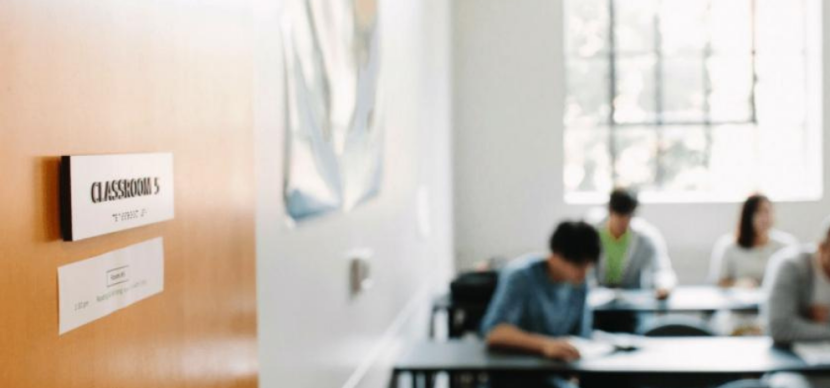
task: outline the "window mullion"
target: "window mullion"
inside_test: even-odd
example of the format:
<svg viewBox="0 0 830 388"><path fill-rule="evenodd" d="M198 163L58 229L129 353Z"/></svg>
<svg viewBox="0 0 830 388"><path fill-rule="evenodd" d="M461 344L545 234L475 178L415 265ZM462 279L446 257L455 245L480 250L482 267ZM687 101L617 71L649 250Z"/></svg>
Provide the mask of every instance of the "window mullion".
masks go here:
<svg viewBox="0 0 830 388"><path fill-rule="evenodd" d="M755 97L758 80L756 61L757 59L757 6L756 0L750 0L750 23L751 35L750 60L752 80L751 83L750 102L751 114L751 122L757 125L758 123L757 108L756 98Z"/></svg>
<svg viewBox="0 0 830 388"><path fill-rule="evenodd" d="M704 89L704 102L703 100L704 120L705 147L704 156L704 163L708 172L711 167L711 161L713 142L713 129L711 113L711 102L712 86L710 81L710 77L708 65L712 57L712 14L712 0L707 0L704 23L706 23L706 40L702 64Z"/></svg>
<svg viewBox="0 0 830 388"><path fill-rule="evenodd" d="M655 78L654 97L654 102L656 139L655 162L655 186L662 189L665 174L663 166L663 151L662 149L663 137L663 64L662 45L660 23L660 12L663 0L659 0L654 15L654 19L653 23L654 31L654 47L655 59L654 74Z"/></svg>
<svg viewBox="0 0 830 388"><path fill-rule="evenodd" d="M618 182L616 138L616 117L615 119L616 108L614 103L616 98L617 92L616 55L616 41L615 36L616 22L615 7L614 0L608 0L609 20L609 51L609 100L610 114L608 122L609 129L608 132L608 145L610 158L612 179L612 183L615 187Z"/></svg>

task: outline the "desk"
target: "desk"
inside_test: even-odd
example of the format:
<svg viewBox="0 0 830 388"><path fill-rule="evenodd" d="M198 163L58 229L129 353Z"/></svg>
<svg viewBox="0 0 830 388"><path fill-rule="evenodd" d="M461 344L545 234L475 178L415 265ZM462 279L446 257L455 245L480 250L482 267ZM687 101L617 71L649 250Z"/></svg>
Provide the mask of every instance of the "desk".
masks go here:
<svg viewBox="0 0 830 388"><path fill-rule="evenodd" d="M602 288L591 290L589 297L589 304L595 312L654 312L712 313L723 310L743 312L757 312L764 299L764 293L759 289L725 289L713 286L682 286L676 288L666 300L657 300L654 296L654 290L613 290Z"/></svg>
<svg viewBox="0 0 830 388"><path fill-rule="evenodd" d="M655 299L652 290L622 290L616 291L603 288L592 289L589 295L589 304L595 314L632 313L702 313L711 314L717 311L724 310L743 312L757 312L764 299L764 294L761 290L725 289L714 286L681 286L674 289L668 300L660 301ZM478 321L488 307L486 303L458 303L453 300L448 293L440 295L433 300L432 319L438 311L446 311L448 315L448 330L450 338L460 337L464 332L478 326ZM433 320L430 320L430 337L434 336Z"/></svg>
<svg viewBox="0 0 830 388"><path fill-rule="evenodd" d="M751 376L759 376L769 372L788 371L830 374L830 368L809 366L790 351L773 347L770 339L765 337L747 337L733 338L714 337L710 338L643 338L639 350L628 352L619 352L606 356L568 364L525 354L490 351L482 341L421 342L414 345L394 364L392 386L396 388L399 377L405 374L411 375L413 383L423 380L428 381L439 372L458 373L476 373L522 375L579 375L583 387L608 386L608 381L613 381L613 387L644 384L676 386L700 386L704 384L716 384Z"/></svg>

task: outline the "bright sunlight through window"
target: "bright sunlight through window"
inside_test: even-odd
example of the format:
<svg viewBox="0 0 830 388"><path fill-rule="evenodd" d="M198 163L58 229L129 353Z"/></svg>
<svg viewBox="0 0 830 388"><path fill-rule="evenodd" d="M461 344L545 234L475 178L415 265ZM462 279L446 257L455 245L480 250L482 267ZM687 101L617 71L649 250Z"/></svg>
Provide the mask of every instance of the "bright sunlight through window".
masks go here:
<svg viewBox="0 0 830 388"><path fill-rule="evenodd" d="M737 201L754 192L762 192L777 200L815 200L822 196L820 2L816 0L565 0L566 100L564 123L565 168L564 173L566 199L570 202L594 202L604 200L614 186L636 188L644 200L656 202Z"/></svg>

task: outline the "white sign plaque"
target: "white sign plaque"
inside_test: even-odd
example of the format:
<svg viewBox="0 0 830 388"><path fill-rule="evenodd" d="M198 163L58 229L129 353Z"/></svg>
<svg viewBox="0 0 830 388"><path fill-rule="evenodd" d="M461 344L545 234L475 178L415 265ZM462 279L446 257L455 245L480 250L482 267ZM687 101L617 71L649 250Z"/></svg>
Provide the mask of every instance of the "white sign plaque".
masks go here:
<svg viewBox="0 0 830 388"><path fill-rule="evenodd" d="M174 217L173 157L172 153L72 156L63 156L61 163L61 221L64 240L75 241L168 220Z"/></svg>
<svg viewBox="0 0 830 388"><path fill-rule="evenodd" d="M59 334L63 334L163 291L164 285L164 251L162 238L157 238L96 257L63 266L58 268L59 308Z"/></svg>

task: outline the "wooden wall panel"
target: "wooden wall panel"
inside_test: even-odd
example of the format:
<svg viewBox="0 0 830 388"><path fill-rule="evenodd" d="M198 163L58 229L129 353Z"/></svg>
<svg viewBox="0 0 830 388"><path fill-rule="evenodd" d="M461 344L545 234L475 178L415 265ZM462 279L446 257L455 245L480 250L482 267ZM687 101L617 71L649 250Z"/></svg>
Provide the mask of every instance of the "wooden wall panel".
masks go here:
<svg viewBox="0 0 830 388"><path fill-rule="evenodd" d="M249 3L237 0L1 0L0 9L0 301L0 387L30 388L161 387L256 387L257 375L252 104L252 35ZM73 243L62 242L59 228L58 185L58 156L66 154L132 153L137 152L173 152L175 160L175 220ZM58 333L57 267L160 236L165 237L165 292L59 337Z"/></svg>

